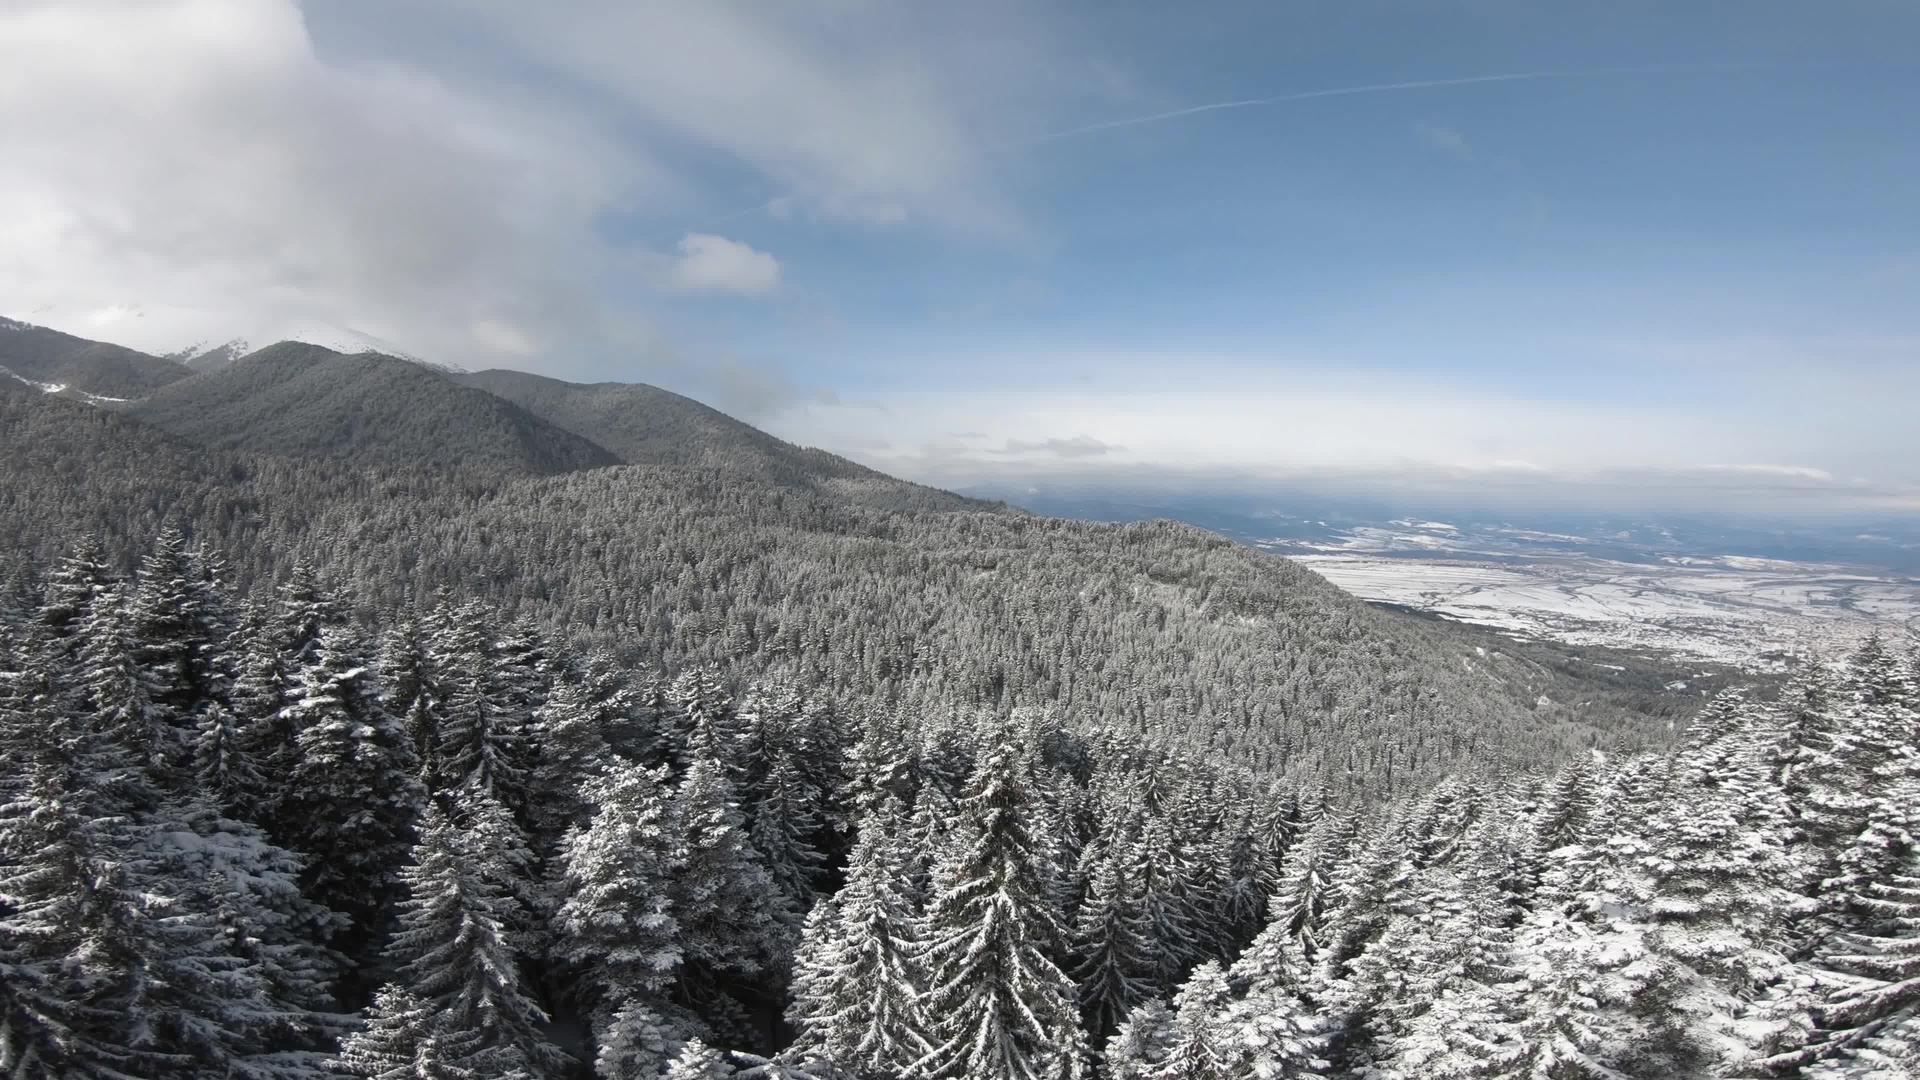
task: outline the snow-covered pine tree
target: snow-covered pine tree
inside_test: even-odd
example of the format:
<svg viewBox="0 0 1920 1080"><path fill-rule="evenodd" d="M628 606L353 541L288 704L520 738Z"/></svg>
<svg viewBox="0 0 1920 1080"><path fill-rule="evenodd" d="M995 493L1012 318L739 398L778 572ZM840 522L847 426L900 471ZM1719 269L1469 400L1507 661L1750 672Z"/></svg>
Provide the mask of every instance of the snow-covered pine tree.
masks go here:
<svg viewBox="0 0 1920 1080"><path fill-rule="evenodd" d="M1331 940L1334 933L1327 920L1337 900L1337 890L1349 849L1360 828L1360 818L1350 810L1324 816L1291 847L1280 871L1278 885L1269 903L1272 921L1280 925L1284 934L1298 943L1303 956L1312 960Z"/></svg>
<svg viewBox="0 0 1920 1080"><path fill-rule="evenodd" d="M1262 843L1251 815L1243 813L1229 819L1213 838L1202 854L1203 863L1215 869L1215 884L1210 921L1216 928L1216 947L1219 958L1228 960L1239 953L1266 924L1268 895L1263 880L1266 875Z"/></svg>
<svg viewBox="0 0 1920 1080"><path fill-rule="evenodd" d="M722 1053L696 1038L688 1040L670 1062L664 1075L665 1080L721 1080L734 1075L735 1071Z"/></svg>
<svg viewBox="0 0 1920 1080"><path fill-rule="evenodd" d="M98 593L116 585L118 577L109 563L96 537L88 536L76 543L47 576L43 589L43 598L34 618L51 643L69 646L56 650L70 654L81 619L93 604Z"/></svg>
<svg viewBox="0 0 1920 1080"><path fill-rule="evenodd" d="M1174 1015L1165 1002L1156 998L1144 1002L1132 1010L1106 1041L1101 1052L1101 1071L1106 1080L1154 1080L1174 1046Z"/></svg>
<svg viewBox="0 0 1920 1080"><path fill-rule="evenodd" d="M1847 872L1834 880L1845 895L1835 897L1836 905L1853 913L1852 928L1822 942L1807 966L1807 977L1797 984L1809 1001L1776 1003L1774 1015L1791 1041L1765 1063L1778 1073L1830 1080L1859 1077L1896 1077L1920 1073L1920 775L1904 778L1878 800L1871 822L1839 861Z"/></svg>
<svg viewBox="0 0 1920 1080"><path fill-rule="evenodd" d="M1289 932L1286 920L1276 917L1226 972L1234 997L1224 1007L1221 1022L1235 1051L1235 1075L1277 1080L1316 1075L1323 1062L1318 1055L1326 1042L1325 1025L1303 998L1311 974L1299 941Z"/></svg>
<svg viewBox="0 0 1920 1080"><path fill-rule="evenodd" d="M272 634L290 663L297 665L307 662L312 651L318 647L323 628L342 622L343 612L340 604L320 580L313 566L303 560L294 564L286 580L276 590L274 609L271 618L273 626Z"/></svg>
<svg viewBox="0 0 1920 1080"><path fill-rule="evenodd" d="M824 795L806 775L796 753L775 752L767 764L765 774L756 785L749 816L751 840L784 900L780 907L796 920L810 907L827 861L815 843L822 833L821 809Z"/></svg>
<svg viewBox="0 0 1920 1080"><path fill-rule="evenodd" d="M1078 998L1086 1029L1094 1038L1103 1040L1140 1004L1152 996L1161 974L1151 930L1137 902L1135 890L1128 878L1129 856L1123 837L1115 836L1098 843L1087 891L1074 919L1071 937L1074 961L1072 975L1078 987Z"/></svg>
<svg viewBox="0 0 1920 1080"><path fill-rule="evenodd" d="M789 1016L798 1034L789 1055L800 1061L823 1059L848 1076L878 1080L901 1076L932 1049L918 1002L925 981L918 963L919 940L918 919L901 865L906 812L890 793L872 810L861 827L844 887L810 919L801 951L808 962L798 966Z"/></svg>
<svg viewBox="0 0 1920 1080"><path fill-rule="evenodd" d="M595 1076L602 1080L651 1080L658 1077L679 1052L685 1041L671 1024L652 1008L641 1003L630 1003L617 1009L599 1032L599 1050L594 1062Z"/></svg>
<svg viewBox="0 0 1920 1080"><path fill-rule="evenodd" d="M193 777L196 791L209 799L226 815L251 822L257 815L253 803L255 795L266 783L232 710L216 701L201 712L193 750Z"/></svg>
<svg viewBox="0 0 1920 1080"><path fill-rule="evenodd" d="M550 852L572 828L585 822L593 810L585 795L590 782L603 774L616 761L606 735L630 722L634 696L622 677L606 663L589 663L576 672L563 673L555 682L545 701L534 711L534 723L537 733L538 757L530 776L532 834L536 850Z"/></svg>
<svg viewBox="0 0 1920 1080"><path fill-rule="evenodd" d="M1820 763L1834 750L1833 737L1839 727L1832 674L1823 663L1807 661L1788 678L1771 710L1772 716L1769 760L1799 824L1807 815L1807 804ZM1817 842L1826 838L1815 836L1802 824L1796 843Z"/></svg>
<svg viewBox="0 0 1920 1080"><path fill-rule="evenodd" d="M377 993L365 1014L363 1027L343 1039L331 1067L334 1072L370 1080L476 1080L473 1072L456 1062L459 1040L446 1030L445 1023L429 1004L398 986L387 985Z"/></svg>
<svg viewBox="0 0 1920 1080"><path fill-rule="evenodd" d="M74 680L81 689L91 724L127 754L139 771L124 778L157 791L179 789L182 780L175 771L180 759L180 733L166 721L163 710L154 703L155 685L146 669L139 663L129 615L119 588L109 587L96 591L92 603L77 623L78 649Z"/></svg>
<svg viewBox="0 0 1920 1080"><path fill-rule="evenodd" d="M1456 1036L1473 1038L1476 1032L1455 1030L1462 1018L1456 1009L1448 1026L1431 1024L1429 1014L1443 999L1481 998L1513 978L1507 963L1512 934L1504 927L1502 900L1485 881L1436 865L1416 875L1384 932L1352 963L1349 983L1342 996L1360 1012L1347 1023L1347 1045L1341 1048L1342 1057L1390 1077L1415 1080L1452 1052Z"/></svg>
<svg viewBox="0 0 1920 1080"><path fill-rule="evenodd" d="M1258 882L1263 905L1259 913L1259 924L1263 929L1272 912L1264 905L1277 890L1286 856L1294 843L1310 825L1299 793L1294 787L1268 793L1266 798L1256 803L1252 824L1258 852Z"/></svg>
<svg viewBox="0 0 1920 1080"><path fill-rule="evenodd" d="M283 713L298 686L299 666L289 659L270 609L259 602L244 606L241 619L230 639L229 648L237 672L228 697L242 745L262 775L262 785L247 793L236 807L245 811L249 821L269 826L286 787L275 780L289 773L297 756L293 729Z"/></svg>
<svg viewBox="0 0 1920 1080"><path fill-rule="evenodd" d="M414 840L413 827L425 798L415 779L410 742L397 720L388 714L374 685L356 632L346 627L324 627L300 667L297 697L281 711L284 725L294 733L295 754L274 821L276 839L306 856L305 890L310 897L346 918L336 945L349 955L366 960L385 934L387 920L402 892L400 874Z"/></svg>
<svg viewBox="0 0 1920 1080"><path fill-rule="evenodd" d="M0 808L0 1076L117 1080L135 1076L164 1080L212 1075L251 1077L267 1074L265 1037L303 1023L296 1003L274 1001L266 971L234 946L220 920L232 895L220 874L188 873L179 864L180 843L194 828L167 804L154 804L134 754L117 741L122 729L94 727L83 713L53 708L38 712L40 730L26 780ZM218 867L256 879L249 888L269 886L271 862ZM283 1076L300 1072L297 1056L282 1058ZM243 923L235 927L242 936L273 930Z"/></svg>
<svg viewBox="0 0 1920 1080"><path fill-rule="evenodd" d="M1137 827L1128 830L1124 843L1127 857L1126 875L1131 899L1144 926L1147 955L1155 965L1150 973L1143 973L1154 993L1170 993L1181 981L1190 963L1207 951L1201 935L1194 898L1187 891L1186 853L1182 850L1166 817L1149 810L1140 810Z"/></svg>
<svg viewBox="0 0 1920 1080"><path fill-rule="evenodd" d="M1014 739L989 739L963 799L964 831L935 874L935 894L928 913L927 980L922 1012L932 1019L934 1049L918 1066L933 1077L967 1077L981 1080L1051 1080L1081 1076L1085 1066L1085 1050L1071 983L1047 955L1062 935L1055 916L1046 904L1043 850L1029 830L1034 798Z"/></svg>
<svg viewBox="0 0 1920 1080"><path fill-rule="evenodd" d="M1409 876L1408 829L1404 817L1396 814L1369 823L1355 839L1348 861L1334 889L1328 917L1329 931L1325 948L1318 957L1323 981L1337 981L1348 975L1348 966L1383 933L1393 914L1393 906Z"/></svg>
<svg viewBox="0 0 1920 1080"><path fill-rule="evenodd" d="M201 710L225 701L232 676L226 646L233 629L230 608L214 570L202 556L190 550L182 533L170 526L163 529L142 560L137 582L129 601L129 620L136 658L145 672L161 722L174 729L172 774L184 780L191 772L189 764Z"/></svg>
<svg viewBox="0 0 1920 1080"><path fill-rule="evenodd" d="M1674 791L1647 817L1642 834L1615 846L1625 856L1619 892L1641 904L1650 946L1707 980L1700 990L1712 998L1720 1037L1737 1046L1739 1018L1757 992L1787 974L1785 927L1801 902L1791 888L1796 873L1788 851L1793 821L1767 758L1767 732L1760 726L1760 711L1729 695L1704 710L1689 731L1688 746L1676 757L1672 774Z"/></svg>
<svg viewBox="0 0 1920 1080"><path fill-rule="evenodd" d="M518 871L510 857L489 843L486 833L466 831L457 818L474 816L471 802L484 794L474 791L455 794L456 817L428 806L411 863L402 873L408 896L401 905L400 928L389 944L390 957L399 970L401 987L428 1005L447 1028L450 1062L483 1078L508 1077L518 1070L532 1077L557 1073L566 1066L566 1055L546 1040L540 1028L547 1018L523 983L515 931L526 919L511 885Z"/></svg>
<svg viewBox="0 0 1920 1080"><path fill-rule="evenodd" d="M739 718L730 695L717 671L703 667L684 671L673 680L665 693L670 709L668 721L679 763L689 764L703 756L719 763L726 769L730 783L739 776Z"/></svg>
<svg viewBox="0 0 1920 1080"><path fill-rule="evenodd" d="M443 717L441 680L431 652L429 636L419 620L409 615L402 618L382 636L375 672L388 712L400 720L407 731L416 761L417 776L429 792L446 785L437 761Z"/></svg>
<svg viewBox="0 0 1920 1080"><path fill-rule="evenodd" d="M477 604L466 604L440 615L431 653L440 679L442 717L438 726L439 742L434 755L438 770L434 794L444 800L453 788L471 787L483 790L524 821L529 807L528 771L534 751L531 735L532 716L524 701L526 688L506 680L496 668L491 616Z"/></svg>
<svg viewBox="0 0 1920 1080"><path fill-rule="evenodd" d="M1207 961L1193 972L1175 997L1173 1022L1166 1056L1150 1074L1154 1080L1229 1080L1236 1074L1232 1068L1235 1051L1229 1025L1224 1020L1223 1013L1229 990L1226 978L1215 961Z"/></svg>
<svg viewBox="0 0 1920 1080"><path fill-rule="evenodd" d="M1679 1003L1690 990L1687 974L1648 948L1640 926L1602 917L1591 908L1612 903L1604 893L1573 893L1574 900L1542 908L1517 930L1513 952L1518 978L1518 1010L1480 1036L1486 1049L1478 1064L1486 1076L1570 1078L1574 1080L1616 1080L1620 1076L1697 1076L1713 1059L1696 1037Z"/></svg>
<svg viewBox="0 0 1920 1080"><path fill-rule="evenodd" d="M695 756L673 799L684 859L672 884L672 910L679 925L679 942L683 957L677 990L684 1000L714 1021L745 1015L737 999L743 991L768 991L783 996L779 983L791 958L794 921L783 906L783 899L749 840L733 786L720 762L705 756Z"/></svg>
<svg viewBox="0 0 1920 1080"><path fill-rule="evenodd" d="M530 620L522 618L508 624L490 650L496 701L518 737L505 748L520 779L518 788L504 788L497 795L525 827L532 824L536 792L531 784L541 756L541 730L536 718L539 708L547 701L559 666L542 636Z"/></svg>
<svg viewBox="0 0 1920 1080"><path fill-rule="evenodd" d="M889 794L907 805L912 805L917 787L914 747L904 734L905 726L896 718L878 710L865 713L859 720L860 734L849 753L842 802L847 808L848 818L838 823L843 831L851 832L882 798Z"/></svg>
<svg viewBox="0 0 1920 1080"><path fill-rule="evenodd" d="M552 920L552 954L569 967L580 986L577 1004L592 1017L602 1040L615 1012L621 1008L662 1003L674 981L682 959L679 928L672 910L671 887L685 862L684 841L673 815L666 770L628 764L588 782L586 796L595 809L589 822L572 830L564 840L557 864L559 905Z"/></svg>

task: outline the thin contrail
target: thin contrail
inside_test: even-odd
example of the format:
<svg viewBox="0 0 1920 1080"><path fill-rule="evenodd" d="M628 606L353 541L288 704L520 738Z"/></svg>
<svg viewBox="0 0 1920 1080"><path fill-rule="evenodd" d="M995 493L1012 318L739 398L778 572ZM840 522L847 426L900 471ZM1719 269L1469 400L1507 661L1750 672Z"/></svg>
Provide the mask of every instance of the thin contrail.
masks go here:
<svg viewBox="0 0 1920 1080"><path fill-rule="evenodd" d="M1765 68L1771 65L1756 63L1729 63L1725 64L1691 64L1528 71L1315 89L1265 97L1214 102L1161 112L1093 123L1018 139L992 148L997 152L1017 149L1092 133L1159 122L1204 113L1283 104L1315 99L1388 93L1492 83L1591 78L1613 75L1668 74ZM781 195L755 206L740 209L711 220L708 224L720 224L768 210L789 196Z"/></svg>
<svg viewBox="0 0 1920 1080"><path fill-rule="evenodd" d="M1152 123L1210 112L1267 106L1323 98L1364 95L1490 83L1585 78L1607 75L1667 73L1706 70L1722 70L1728 67L1749 67L1754 65L1704 65L1690 66L1629 68L1625 67L1517 72L1453 78L1407 81L1318 89L1259 98L1215 102L1145 115L1100 122L1037 135L1006 144L1007 148L1033 145L1095 132Z"/></svg>

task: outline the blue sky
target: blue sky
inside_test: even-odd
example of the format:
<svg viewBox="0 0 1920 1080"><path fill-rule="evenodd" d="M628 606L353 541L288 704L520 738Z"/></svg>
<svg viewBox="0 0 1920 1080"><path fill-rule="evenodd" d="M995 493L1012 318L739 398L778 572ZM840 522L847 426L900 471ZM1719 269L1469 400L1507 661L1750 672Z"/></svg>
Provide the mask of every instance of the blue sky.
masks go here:
<svg viewBox="0 0 1920 1080"><path fill-rule="evenodd" d="M153 348L310 325L349 326L434 359L587 378L644 379L693 393L782 433L936 483L1163 473L1365 475L1380 483L1549 477L1617 495L1637 474L1700 479L1701 499L1725 499L1730 475L1762 507L1788 487L1875 509L1920 507L1920 439L1910 415L1920 383L1919 8L1902 3L1540 3L630 4L335 0L327 4L20 4L1 16L0 115L25 149L0 165L7 313Z"/></svg>

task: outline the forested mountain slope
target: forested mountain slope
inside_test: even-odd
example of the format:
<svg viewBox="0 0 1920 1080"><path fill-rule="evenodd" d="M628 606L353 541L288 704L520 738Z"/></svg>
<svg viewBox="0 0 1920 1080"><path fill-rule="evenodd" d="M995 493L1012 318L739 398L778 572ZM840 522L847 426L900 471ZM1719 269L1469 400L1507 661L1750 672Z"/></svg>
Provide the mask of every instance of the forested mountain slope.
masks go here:
<svg viewBox="0 0 1920 1080"><path fill-rule="evenodd" d="M130 407L133 416L190 441L218 448L342 458L359 463L457 464L527 474L547 474L616 463L613 453L491 394L453 383L441 373L414 363L374 353L344 354L302 342L282 342L251 354L227 366L180 381Z"/></svg>
<svg viewBox="0 0 1920 1080"><path fill-rule="evenodd" d="M104 398L134 399L193 374L185 365L123 347L79 338L43 327L0 317L0 365L21 379Z"/></svg>
<svg viewBox="0 0 1920 1080"><path fill-rule="evenodd" d="M777 680L732 692L710 668L663 670L561 642L484 604L444 598L403 610L371 610L299 567L243 600L224 584L224 555L163 530L123 575L88 541L31 573L0 609L0 1071L17 1078L609 1080L961 1080L1904 1080L1920 1068L1920 742L1920 656L1872 639L1840 666L1809 666L1774 704L1729 693L1695 716L1681 741L1648 754L1582 754L1560 769L1446 777L1397 799L1332 800L1323 788L1143 742L1124 722L1068 724L1050 710L883 709Z"/></svg>
<svg viewBox="0 0 1920 1080"><path fill-rule="evenodd" d="M0 475L0 544L23 557L53 558L77 535L99 535L122 557L168 522L228 553L241 583L274 581L304 559L371 605L416 605L441 588L484 597L569 634L672 665L713 663L743 677L775 673L889 707L937 713L963 708L1052 707L1070 724L1098 722L1275 771L1323 777L1338 790L1398 788L1451 769L1550 760L1597 742L1662 739L1677 698L1648 716L1600 687L1484 647L1488 640L1363 605L1302 568L1170 522L1121 527L991 512L883 511L820 492L709 469L629 466L534 478L475 468L426 468L191 450L133 421L64 402L18 396L0 398L0 452L19 465Z"/></svg>
<svg viewBox="0 0 1920 1080"><path fill-rule="evenodd" d="M787 443L689 398L646 384L606 383L576 384L523 372L497 369L451 376L458 382L477 387L525 407L530 412L607 448L628 464L686 466L737 472L777 484L808 487L839 493L871 505L923 509L982 507L986 505L951 493L899 480L830 453Z"/></svg>

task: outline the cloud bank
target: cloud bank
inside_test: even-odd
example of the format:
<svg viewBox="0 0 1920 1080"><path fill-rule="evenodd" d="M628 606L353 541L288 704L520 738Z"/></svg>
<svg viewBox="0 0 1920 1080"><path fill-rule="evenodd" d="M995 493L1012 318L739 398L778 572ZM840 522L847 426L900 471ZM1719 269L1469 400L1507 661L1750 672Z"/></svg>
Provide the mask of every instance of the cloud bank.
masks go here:
<svg viewBox="0 0 1920 1080"><path fill-rule="evenodd" d="M1107 489L1210 486L1235 491L1286 489L1367 494L1414 491L1472 502L1825 512L1841 509L1898 513L1920 510L1920 477L1865 459L1863 474L1809 463L1833 458L1833 432L1700 414L1687 406L1544 400L1511 393L1465 390L1406 376L1297 374L1288 380L1260 379L1241 373L1188 374L1192 388L1122 391L1069 388L971 394L897 391L850 403L813 403L778 418L774 430L801 443L846 447L864 463L917 480L951 487L1004 489L1031 484Z"/></svg>
<svg viewBox="0 0 1920 1080"><path fill-rule="evenodd" d="M759 295L771 292L779 285L780 265L772 255L754 249L749 245L712 234L690 234L679 243L680 258L673 264L670 276L671 286L679 291Z"/></svg>
<svg viewBox="0 0 1920 1080"><path fill-rule="evenodd" d="M470 368L501 364L565 374L661 379L740 409L784 398L792 381L764 357L748 363L681 325L675 298L698 294L772 298L789 275L780 255L713 226L716 181L755 195L759 220L1008 233L1019 224L982 169L983 139L999 93L1014 94L1060 67L1037 62L1045 34L1017 9L983 5L914 22L888 4L766 5L720 1L639 5L591 0L565 5L328 2L301 7L291 0L22 0L0 7L0 313L160 352L240 337L267 341L297 326L328 326ZM986 75L1001 89L960 94L960 86ZM932 53L919 46L944 36L953 47Z"/></svg>

